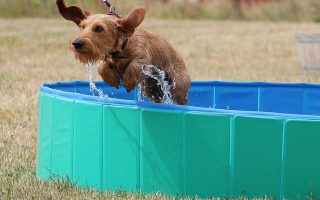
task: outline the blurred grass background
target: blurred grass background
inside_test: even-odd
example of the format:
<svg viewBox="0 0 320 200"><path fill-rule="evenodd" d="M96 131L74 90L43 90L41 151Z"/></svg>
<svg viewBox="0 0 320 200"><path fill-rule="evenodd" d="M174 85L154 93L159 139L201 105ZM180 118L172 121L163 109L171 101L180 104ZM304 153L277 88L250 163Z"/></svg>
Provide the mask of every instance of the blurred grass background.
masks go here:
<svg viewBox="0 0 320 200"><path fill-rule="evenodd" d="M123 15L138 4L147 6L148 19L142 24L142 28L158 33L172 43L186 60L189 72L193 80L269 81L294 82L307 82L320 83L320 74L306 75L302 72L298 61L294 36L300 32L318 32L320 28L320 17L320 0L126 0L110 0ZM108 192L102 193L95 190L82 190L68 182L54 181L40 181L35 174L35 170L37 131L37 94L41 83L46 82L87 79L87 75L84 66L74 59L73 53L68 50L68 39L78 32L76 26L60 17L55 4L55 0L0 0L0 116L0 199L112 199L178 199L173 197L165 197L158 193L145 196L121 192ZM77 4L93 13L102 13L107 11L101 0L65 0L68 4ZM305 199L319 199L306 191ZM200 20L178 20L180 19L202 19ZM207 19L226 20L221 22ZM249 198L233 198L244 200ZM157 18L171 19L166 20Z"/></svg>
<svg viewBox="0 0 320 200"><path fill-rule="evenodd" d="M248 20L287 21L307 21L320 22L320 0L111 0L110 2L116 6L121 13L125 13L130 9L138 5L143 5L147 7L148 17L159 18L182 19L193 19L242 20ZM0 0L0 17L8 18L27 17L58 17L57 9L55 4L55 0ZM65 0L69 4L77 4L94 13L101 13L106 12L107 8L103 4L102 0Z"/></svg>

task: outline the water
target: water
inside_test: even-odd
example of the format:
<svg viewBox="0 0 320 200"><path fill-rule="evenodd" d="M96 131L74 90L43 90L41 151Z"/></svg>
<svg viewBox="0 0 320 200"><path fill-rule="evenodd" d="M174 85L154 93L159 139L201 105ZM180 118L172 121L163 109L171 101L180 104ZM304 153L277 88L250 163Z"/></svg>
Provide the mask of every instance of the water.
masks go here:
<svg viewBox="0 0 320 200"><path fill-rule="evenodd" d="M87 70L89 78L90 94L91 92L94 97L96 91L97 94L98 92L99 97L107 97L107 95L103 93L103 90L102 89L98 89L95 84L93 80L94 80L93 76L92 69L93 64L89 63L84 64L86 65Z"/></svg>
<svg viewBox="0 0 320 200"><path fill-rule="evenodd" d="M161 103L166 104L174 104L170 90L171 88L175 88L175 81L171 86L168 81L165 80L166 76L165 72L159 69L157 66L153 65L140 65L141 69L144 76L144 78L149 77L154 79L157 81L157 85L160 86L161 89L164 95L161 99ZM91 63L85 63L86 66L89 78L90 94L91 92L93 96L96 93L98 93L99 97L109 97L105 94L104 94L102 89L98 89L95 84L94 81L93 73L92 72L92 68L93 64ZM144 80L140 80L138 85L137 100L139 101L143 101L143 97L142 86L141 82Z"/></svg>
<svg viewBox="0 0 320 200"><path fill-rule="evenodd" d="M142 100L143 102L142 93L142 85L140 82L138 85L137 99L137 100L141 102Z"/></svg>
<svg viewBox="0 0 320 200"><path fill-rule="evenodd" d="M146 78L146 76L154 79L157 81L157 85L160 86L161 89L163 93L163 97L161 99L161 103L166 104L174 104L174 102L172 98L172 95L170 91L171 88L175 88L175 81L171 86L168 81L165 80L166 76L165 72L161 70L156 66L154 65L149 65L145 64L138 67L141 67L144 78ZM139 83L138 86L138 92L137 97L138 101L142 101L142 87L141 83ZM141 82L144 80L142 80L138 81Z"/></svg>

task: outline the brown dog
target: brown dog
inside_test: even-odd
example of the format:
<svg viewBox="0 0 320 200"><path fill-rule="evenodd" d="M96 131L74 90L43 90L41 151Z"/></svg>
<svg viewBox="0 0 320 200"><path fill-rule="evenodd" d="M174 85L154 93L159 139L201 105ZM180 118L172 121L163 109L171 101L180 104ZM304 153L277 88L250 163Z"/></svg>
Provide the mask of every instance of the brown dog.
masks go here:
<svg viewBox="0 0 320 200"><path fill-rule="evenodd" d="M150 33L144 30L137 28L143 20L145 15L145 10L142 6L132 10L124 18L120 17L115 14L92 14L76 6L67 7L63 0L57 0L57 4L60 14L66 19L74 22L80 27L81 31L70 44L71 48L74 52L77 59L84 63L92 63L99 62L98 71L104 81L108 83L112 86L118 88L120 81L123 81L125 88L129 91L133 90L139 82L142 86L142 92L148 97L157 102L162 102L163 94L162 90L157 81L152 76L146 77L141 70L148 68L153 76L159 76L159 71L152 69L152 65L165 72L165 79L171 86L170 90L174 102L183 105L187 104L188 92L190 84L190 78L187 72L186 66L183 60L169 43L156 34Z"/></svg>

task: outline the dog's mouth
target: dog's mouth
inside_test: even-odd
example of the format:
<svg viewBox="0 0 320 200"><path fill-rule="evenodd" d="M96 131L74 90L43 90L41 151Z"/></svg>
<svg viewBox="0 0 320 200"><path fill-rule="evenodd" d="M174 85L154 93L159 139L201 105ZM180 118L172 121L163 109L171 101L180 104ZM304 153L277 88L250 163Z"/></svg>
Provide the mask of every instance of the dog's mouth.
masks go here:
<svg viewBox="0 0 320 200"><path fill-rule="evenodd" d="M110 56L110 54L108 50L100 50L92 48L93 49L89 48L85 47L86 48L77 49L73 47L71 47L71 49L73 52L77 60L78 60L83 63L95 63L101 60L105 60L105 58Z"/></svg>
<svg viewBox="0 0 320 200"><path fill-rule="evenodd" d="M103 56L94 52L90 51L84 49L80 50L73 49L74 54L77 60L78 60L83 63L95 63L103 58Z"/></svg>

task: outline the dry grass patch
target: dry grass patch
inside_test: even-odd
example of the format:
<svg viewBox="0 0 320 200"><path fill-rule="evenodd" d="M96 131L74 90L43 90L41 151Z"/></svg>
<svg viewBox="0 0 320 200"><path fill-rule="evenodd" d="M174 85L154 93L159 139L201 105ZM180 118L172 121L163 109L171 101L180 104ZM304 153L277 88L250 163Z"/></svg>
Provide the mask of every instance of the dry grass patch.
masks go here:
<svg viewBox="0 0 320 200"><path fill-rule="evenodd" d="M267 0L267 3L254 6L249 6L243 4L242 9L243 15L240 17L234 7L233 8L232 0L206 0L199 4L191 3L194 0L132 0L128 1L116 0L111 0L110 2L117 7L122 14L126 13L135 6L139 5L143 5L147 7L147 11L148 16L158 18L185 19L234 19L257 20L280 21L320 21L320 13L318 12L320 8L320 4L319 0ZM31 0L27 1L15 0L0 0L0 17L55 17L59 16L56 6L55 0ZM101 0L64 0L69 4L77 4L87 9L93 13L99 12L100 13L106 12L107 9L104 5Z"/></svg>
<svg viewBox="0 0 320 200"><path fill-rule="evenodd" d="M74 79L87 79L85 67L77 62L67 47L67 41L70 36L77 31L73 24L62 20L28 19L8 20L0 19L0 107L0 199L94 199L111 198L118 199L122 198L135 199L171 199L157 194L147 196L116 192L99 193L93 190L81 190L67 182L43 182L38 180L35 175L37 115L37 95L39 85L44 82L73 80ZM160 34L176 46L188 63L188 68L193 79L257 81L279 81L320 82L320 76L305 76L301 73L296 53L294 36L296 32L315 31L319 30L320 25L314 24L243 22L237 22L154 20L147 19L142 25L147 29Z"/></svg>

